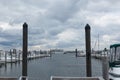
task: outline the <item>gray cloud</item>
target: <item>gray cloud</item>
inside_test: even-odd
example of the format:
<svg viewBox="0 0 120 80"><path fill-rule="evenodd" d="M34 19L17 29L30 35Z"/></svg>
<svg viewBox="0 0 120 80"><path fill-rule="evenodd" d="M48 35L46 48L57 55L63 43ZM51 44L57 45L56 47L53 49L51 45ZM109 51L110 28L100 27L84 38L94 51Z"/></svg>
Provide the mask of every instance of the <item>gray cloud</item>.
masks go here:
<svg viewBox="0 0 120 80"><path fill-rule="evenodd" d="M74 12L75 14L78 9L79 9L76 4L78 4L76 3L80 1L76 0L72 1L74 0L71 1L71 0L70 1L66 0L67 1L60 0L62 1L56 1L54 6L53 4L53 6L49 8L50 12L48 12L48 16L54 19L64 22L68 19L72 17L74 14ZM56 16L56 14L57 14L57 15Z"/></svg>
<svg viewBox="0 0 120 80"><path fill-rule="evenodd" d="M118 0L89 0L39 0L36 1L32 0L16 0L13 2L8 1L10 0L0 0L0 8L1 6L0 15L0 47L2 48L6 48L13 47L20 48L22 43L22 23L27 22L29 26L29 44L30 48L36 49L41 48L47 49L50 48L77 48L77 47L81 48L85 48L85 44L84 29L86 23L89 23L91 27L92 46L94 46L94 44L97 38L98 38L98 34L100 35L99 37L100 39L101 49L105 47L109 47L109 45L119 41L119 27L120 23L119 16L120 12L119 11L120 6L119 8L120 1ZM67 37L69 33L73 35L73 39L72 37ZM106 46L102 44L107 43ZM112 36L115 35L117 36ZM109 40L104 40L107 39Z"/></svg>

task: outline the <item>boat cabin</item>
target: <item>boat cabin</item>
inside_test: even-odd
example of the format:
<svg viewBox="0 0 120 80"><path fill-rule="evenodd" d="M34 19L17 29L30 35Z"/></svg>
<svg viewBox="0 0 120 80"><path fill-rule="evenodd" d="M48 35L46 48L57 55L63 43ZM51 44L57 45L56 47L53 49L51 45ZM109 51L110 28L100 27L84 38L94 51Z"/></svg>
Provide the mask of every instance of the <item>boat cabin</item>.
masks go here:
<svg viewBox="0 0 120 80"><path fill-rule="evenodd" d="M109 63L109 67L120 67L120 44L112 44L114 45L110 45L110 52Z"/></svg>

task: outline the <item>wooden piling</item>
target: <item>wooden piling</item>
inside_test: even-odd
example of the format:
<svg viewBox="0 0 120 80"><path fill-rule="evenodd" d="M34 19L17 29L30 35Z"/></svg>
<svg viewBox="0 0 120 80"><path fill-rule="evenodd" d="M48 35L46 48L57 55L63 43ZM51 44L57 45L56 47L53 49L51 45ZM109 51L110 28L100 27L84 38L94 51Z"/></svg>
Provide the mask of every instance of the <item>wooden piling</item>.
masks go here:
<svg viewBox="0 0 120 80"><path fill-rule="evenodd" d="M23 53L22 58L23 56L22 65L22 76L28 77L27 76L27 59L28 45L28 27L27 23L24 23L23 26ZM23 80L26 80L24 77Z"/></svg>
<svg viewBox="0 0 120 80"><path fill-rule="evenodd" d="M21 56L21 50L19 50L18 56L19 62L21 59L20 54Z"/></svg>
<svg viewBox="0 0 120 80"><path fill-rule="evenodd" d="M78 52L76 48L75 50L75 54L76 52L75 56L77 57L77 53L78 55L77 51Z"/></svg>
<svg viewBox="0 0 120 80"><path fill-rule="evenodd" d="M17 59L16 58L17 56L16 49L13 49L13 53L15 58L15 62Z"/></svg>
<svg viewBox="0 0 120 80"><path fill-rule="evenodd" d="M0 61L1 59L2 49L1 51L0 49Z"/></svg>
<svg viewBox="0 0 120 80"><path fill-rule="evenodd" d="M102 59L102 73L103 77L105 80L109 80L109 75L108 70L109 70L108 57L106 56L105 55Z"/></svg>
<svg viewBox="0 0 120 80"><path fill-rule="evenodd" d="M90 27L88 23L85 27L85 33L86 47L86 75L87 77L91 77L92 76L92 72L90 71L92 71L91 68L91 40L90 31Z"/></svg>
<svg viewBox="0 0 120 80"><path fill-rule="evenodd" d="M10 50L11 62L12 64L12 53L11 48Z"/></svg>
<svg viewBox="0 0 120 80"><path fill-rule="evenodd" d="M5 64L7 61L7 52L5 50Z"/></svg>

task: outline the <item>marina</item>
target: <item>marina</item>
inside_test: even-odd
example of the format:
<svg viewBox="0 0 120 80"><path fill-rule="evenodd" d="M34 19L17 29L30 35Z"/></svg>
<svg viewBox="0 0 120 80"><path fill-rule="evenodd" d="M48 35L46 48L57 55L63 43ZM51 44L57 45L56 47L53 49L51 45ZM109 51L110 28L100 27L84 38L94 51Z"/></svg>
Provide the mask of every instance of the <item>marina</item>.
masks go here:
<svg viewBox="0 0 120 80"><path fill-rule="evenodd" d="M0 0L0 9L1 7L0 14L0 80L120 80L120 5L120 0L35 0L16 0L12 1L6 0Z"/></svg>
<svg viewBox="0 0 120 80"><path fill-rule="evenodd" d="M19 49L18 52L16 49L12 49L15 50L15 54L13 51L12 53L10 49L10 51L1 51L0 54L0 64L5 63L13 63L17 62L22 61L22 51L21 53ZM50 57L50 55L49 51L29 51L27 57L28 60L39 58L44 57Z"/></svg>
<svg viewBox="0 0 120 80"><path fill-rule="evenodd" d="M42 77L45 77L41 79L43 80L47 80L51 79L52 80L72 80L70 79L75 80L77 79L82 80L92 80L90 79L99 80L108 80L108 59L107 59L108 57L104 55L98 56L95 52L95 57L96 57L102 60L102 69L100 71L102 72L102 76L100 76L96 75L98 73L93 71L98 71L98 69L96 70L95 69L93 65L93 64L97 65L96 64L94 61L92 64L92 59L94 59L90 56L93 56L94 57L91 52L91 44L90 39L91 37L90 32L90 28L89 24L86 24L85 28L85 32L86 36L85 35L86 41L86 52L84 53L75 49L75 51L67 51L67 53L60 49L58 49L42 52L41 50L39 51L28 51L28 27L27 23L24 23L23 26L23 44L22 48L23 48L21 52L17 52L16 48L15 50L14 48L12 53L11 49L10 51L2 51L2 53L0 53L0 58L2 63L3 61L5 64L5 73L8 69L6 68L8 68L7 63L11 63L11 69L12 67L12 63L18 64L17 63L18 60L19 62L19 68L21 65L22 69L21 71L16 70L16 71L21 72L22 75L17 76L11 78L15 78L16 78L20 80L33 80L38 79L38 80ZM35 59L35 60L40 58L43 57L46 59L49 57L50 60L46 61L41 63L40 64L42 67L38 66L35 65L39 63L40 62L35 61L35 63L31 62ZM33 76L40 68L41 69L38 74L43 76L37 77L39 76ZM29 67L29 63L32 63L31 67L32 66L36 67L37 71L34 69L30 68ZM82 56L84 60L84 61L79 60L78 62L76 59L81 59ZM61 76L60 78L56 78L51 76ZM47 75L49 75L49 79L46 79L45 79ZM72 58L73 56L69 56L71 55L75 55L74 56L73 61ZM81 78L79 73L82 73L83 75L82 74ZM49 62L49 65L44 63ZM55 56L55 58L52 57L57 54L57 56ZM81 64L79 62L85 62ZM30 69L32 70L32 72L28 72L30 71ZM47 74L45 70L49 70L47 72ZM65 78L66 75L69 78ZM46 64L43 67L42 64L43 63L43 65ZM47 68L44 68L45 66L47 66ZM67 57L69 57L68 61L67 58ZM10 74L12 73L10 70ZM16 72L15 72L16 74L18 73ZM99 72L98 72L99 74L101 73ZM29 74L33 73L32 74L32 75ZM7 75L4 76L7 77ZM86 76L86 77L83 76L87 75ZM3 75L2 78L4 78ZM10 78L8 78L8 79L12 79ZM61 56L63 57L58 57ZM55 59L56 57L56 61ZM52 63L51 61L52 59ZM98 66L100 66L99 64ZM55 70L55 74L54 72ZM83 74L84 72L85 74ZM104 53L105 55L105 52ZM68 54L69 53L71 54ZM80 67L81 66L83 67ZM85 71L82 71L83 70ZM43 73L40 73L41 72ZM94 76L95 75L95 78Z"/></svg>
<svg viewBox="0 0 120 80"><path fill-rule="evenodd" d="M86 61L85 57L75 57L75 54L71 54L55 53L57 54L53 54L52 57L49 57L39 58L28 61L28 79L31 80L50 80L51 76L56 76L71 77L69 76L74 77L86 77L86 70L85 66L86 67L85 63ZM15 77L19 78L21 76L22 70L22 63L16 62L18 63L9 63L5 65L1 66L0 71L0 77ZM92 58L92 76L94 77L98 76L96 77L101 77L102 75L102 64L101 60Z"/></svg>

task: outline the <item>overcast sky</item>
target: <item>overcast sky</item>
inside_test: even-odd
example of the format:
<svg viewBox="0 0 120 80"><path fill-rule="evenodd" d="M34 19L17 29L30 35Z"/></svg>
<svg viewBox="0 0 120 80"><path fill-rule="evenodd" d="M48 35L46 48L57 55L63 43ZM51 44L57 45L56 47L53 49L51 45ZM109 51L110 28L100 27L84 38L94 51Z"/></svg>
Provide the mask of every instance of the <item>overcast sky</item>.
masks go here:
<svg viewBox="0 0 120 80"><path fill-rule="evenodd" d="M98 48L98 34L99 36L99 47L100 49L104 49L105 47L109 48L109 45L112 44L116 43L120 43L120 0L0 0L0 49L4 49L17 48L21 49L22 47L22 26L24 22L27 22L29 27L29 49L47 49L54 48L73 49L77 48L81 50L86 48L85 47L85 32L84 28L87 23L91 26L91 47L97 50Z"/></svg>

